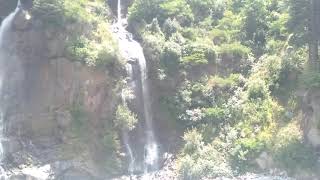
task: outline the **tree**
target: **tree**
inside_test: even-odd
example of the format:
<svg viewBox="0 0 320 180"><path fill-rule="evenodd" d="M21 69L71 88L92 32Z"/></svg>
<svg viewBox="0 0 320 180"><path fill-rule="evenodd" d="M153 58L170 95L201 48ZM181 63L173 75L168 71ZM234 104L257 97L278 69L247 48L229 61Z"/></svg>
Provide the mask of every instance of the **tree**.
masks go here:
<svg viewBox="0 0 320 180"><path fill-rule="evenodd" d="M294 34L295 43L300 46L303 46L304 44L308 44L309 50L309 66L314 70L319 70L319 56L318 51L319 47L319 39L318 34L320 30L320 2L317 0L289 0L289 10L290 18L288 23L288 27Z"/></svg>
<svg viewBox="0 0 320 180"><path fill-rule="evenodd" d="M309 41L309 59L310 67L314 68L314 70L318 71L319 69L319 48L319 39L318 35L320 27L319 24L320 6L320 2L317 0L310 0L310 10L311 8L309 19L309 34L310 32Z"/></svg>

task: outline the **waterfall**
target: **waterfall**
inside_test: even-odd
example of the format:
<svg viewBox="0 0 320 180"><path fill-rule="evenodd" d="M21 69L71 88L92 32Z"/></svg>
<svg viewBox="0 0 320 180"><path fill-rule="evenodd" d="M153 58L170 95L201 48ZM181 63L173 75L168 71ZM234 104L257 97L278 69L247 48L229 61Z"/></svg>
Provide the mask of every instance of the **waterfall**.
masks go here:
<svg viewBox="0 0 320 180"><path fill-rule="evenodd" d="M16 10L6 17L2 22L0 28L0 65L0 95L2 98L2 94L3 76L3 68L4 68L2 64L5 59L5 51L4 49L6 44L5 41L6 36L7 38L8 32L9 32L12 25L12 23L15 17L19 10L20 0L16 9ZM0 103L0 162L3 158L4 154L3 144L2 143L4 139L3 134L4 129L3 114L4 114L3 109L3 107Z"/></svg>
<svg viewBox="0 0 320 180"><path fill-rule="evenodd" d="M117 13L118 27L121 28L122 26L121 22L122 24L121 20L122 22L121 14L121 0L118 0L117 9Z"/></svg>
<svg viewBox="0 0 320 180"><path fill-rule="evenodd" d="M144 115L146 126L146 133L147 141L145 147L145 172L148 172L149 168L153 169L157 168L158 154L158 146L155 140L153 126L152 120L153 121L151 105L150 101L151 101L149 89L146 61L143 52L141 45L137 43L138 62L139 64L140 70L142 94L144 111Z"/></svg>
<svg viewBox="0 0 320 180"><path fill-rule="evenodd" d="M158 145L154 134L153 123L153 118L152 113L150 92L149 90L148 75L146 61L141 45L137 41L133 40L132 35L124 28L122 24L121 13L121 0L118 0L118 6L117 15L118 19L117 26L117 33L119 40L119 46L121 55L128 61L135 62L139 66L140 73L141 91L141 97L137 97L142 99L143 112L145 123L143 131L144 131L144 137L139 137L145 139L144 146L143 159L143 170L146 174L148 171L158 169L158 157L159 159ZM132 67L135 63L127 63L127 70L129 77L129 84L133 89L135 85L134 78L132 72ZM128 133L126 133L123 135L125 139L124 141L127 151L130 155L132 152L131 148L128 143L129 137L125 138ZM130 165L134 166L136 162L132 162ZM133 160L135 158L130 158Z"/></svg>
<svg viewBox="0 0 320 180"><path fill-rule="evenodd" d="M128 155L129 155L129 161L128 172L132 175L134 170L135 158L134 158L131 146L129 142L129 137L128 130L124 129L122 131L122 137L124 145ZM122 101L123 105L127 106L127 98L125 93L125 89L123 89L121 93ZM131 66L127 65L126 67L130 78L131 76L132 78L132 71L128 68L131 68Z"/></svg>

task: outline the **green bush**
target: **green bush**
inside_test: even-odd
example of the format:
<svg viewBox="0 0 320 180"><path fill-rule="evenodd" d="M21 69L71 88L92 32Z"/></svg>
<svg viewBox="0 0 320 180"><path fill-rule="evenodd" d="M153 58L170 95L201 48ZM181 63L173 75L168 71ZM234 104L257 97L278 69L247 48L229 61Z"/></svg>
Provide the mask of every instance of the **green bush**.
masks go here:
<svg viewBox="0 0 320 180"><path fill-rule="evenodd" d="M164 1L162 0L136 0L130 8L129 7L128 18L129 26L132 26L137 23L139 24L139 22L144 21L148 23L151 23L154 18L156 18L159 20L160 24L162 24L166 18L166 17L163 12L164 11L160 8L160 4Z"/></svg>
<svg viewBox="0 0 320 180"><path fill-rule="evenodd" d="M188 3L184 0L177 0L173 1L169 0L166 0L162 2L160 6L164 12L168 17L172 17L176 18L179 23L180 24L184 26L190 25L194 19L192 11Z"/></svg>
<svg viewBox="0 0 320 180"><path fill-rule="evenodd" d="M308 88L319 88L320 86L320 73L312 70L306 70L300 78L300 81L303 87Z"/></svg>
<svg viewBox="0 0 320 180"><path fill-rule="evenodd" d="M48 25L54 26L58 26L60 27L64 25L65 15L64 0L58 0L54 1L48 0L34 0L33 5L32 12L33 16L34 16L41 19L42 21Z"/></svg>
<svg viewBox="0 0 320 180"><path fill-rule="evenodd" d="M138 121L137 115L136 115L130 111L130 109L125 105L119 105L117 108L115 116L114 123L117 128L121 130L128 130L130 131L134 129L136 124Z"/></svg>
<svg viewBox="0 0 320 180"><path fill-rule="evenodd" d="M196 43L190 43L183 47L183 54L182 63L185 65L192 65L190 66L197 65L201 65L210 63L214 63L216 59L216 53L214 49L209 45L202 44Z"/></svg>
<svg viewBox="0 0 320 180"><path fill-rule="evenodd" d="M209 0L205 1L199 0L186 0L186 1L190 6L194 15L196 21L198 22L203 20L207 17L208 17L212 16L214 19L218 19L221 18L225 9L224 1L219 1Z"/></svg>
<svg viewBox="0 0 320 180"><path fill-rule="evenodd" d="M206 178L214 178L223 176L228 177L232 176L232 172L230 167L224 154L220 153L216 150L215 150L213 146L209 145L204 145L202 137L196 130L192 130L184 134L185 147L184 145L182 156L178 158L178 170L180 178L186 180L190 180Z"/></svg>
<svg viewBox="0 0 320 180"><path fill-rule="evenodd" d="M317 160L317 156L314 151L309 145L302 143L302 133L297 122L292 122L280 129L280 130L276 136L274 144L273 149L272 148L274 158L276 162L281 168L285 168L287 170L291 173L297 173L302 170L310 171L316 169Z"/></svg>
<svg viewBox="0 0 320 180"><path fill-rule="evenodd" d="M174 33L175 33L181 28L179 23L175 20L177 19L173 19L169 18L164 22L163 27L164 28L162 28L165 35L166 35L167 39Z"/></svg>
<svg viewBox="0 0 320 180"><path fill-rule="evenodd" d="M219 20L217 25L214 29L218 29L227 33L230 38L230 39L235 41L240 39L242 36L241 28L243 24L243 16L242 18L241 14L236 14L233 12L229 10L226 10L223 15L223 17Z"/></svg>
<svg viewBox="0 0 320 180"><path fill-rule="evenodd" d="M116 42L113 38L113 36L109 30L110 26L106 23L101 23L97 25L95 30L91 32L91 35L77 35L73 36L68 40L67 45L67 52L69 57L73 60L82 62L89 66L100 67L114 67L123 63L120 61L118 49Z"/></svg>
<svg viewBox="0 0 320 180"><path fill-rule="evenodd" d="M145 32L143 35L143 45L146 58L153 62L157 66L160 62L161 57L163 54L165 43L165 38L163 34L157 33L153 34L149 32Z"/></svg>
<svg viewBox="0 0 320 180"><path fill-rule="evenodd" d="M206 122L211 123L217 125L218 125L226 119L226 116L225 109L223 109L218 107L214 107L212 108L207 108L203 110L204 112L204 120L205 118Z"/></svg>
<svg viewBox="0 0 320 180"><path fill-rule="evenodd" d="M251 49L239 43L232 43L230 44L223 44L220 46L219 47L219 54L224 55L231 55L242 58L247 58L249 56Z"/></svg>
<svg viewBox="0 0 320 180"><path fill-rule="evenodd" d="M248 99L253 100L258 100L258 99L262 100L266 99L269 95L268 87L266 86L265 82L262 81L258 79L255 80L250 82L248 86Z"/></svg>
<svg viewBox="0 0 320 180"><path fill-rule="evenodd" d="M157 18L154 18L151 23L146 26L146 30L149 32L151 32L151 34L162 34L162 32Z"/></svg>
<svg viewBox="0 0 320 180"><path fill-rule="evenodd" d="M174 42L182 46L186 43L186 41L184 37L178 32L177 32L173 34L172 34L169 40L170 42Z"/></svg>
<svg viewBox="0 0 320 180"><path fill-rule="evenodd" d="M110 128L106 128L108 129L105 129L105 133L104 135L101 143L104 145L104 152L105 156L101 156L99 160L99 163L102 163L103 166L105 171L109 174L107 175L117 175L121 173L122 164L120 159L118 153L120 150L120 145L119 138L117 132Z"/></svg>
<svg viewBox="0 0 320 180"><path fill-rule="evenodd" d="M177 73L179 67L181 55L181 48L179 44L172 42L166 42L164 46L163 53L162 51L161 58L161 66L166 70L164 71L168 74L173 74Z"/></svg>
<svg viewBox="0 0 320 180"><path fill-rule="evenodd" d="M104 1L100 0L91 1L87 0L80 0L76 3L71 0L59 0L55 1L43 0L35 0L32 10L33 15L44 23L46 28L60 28L68 37L65 43L67 51L67 55L73 60L80 61L90 66L111 66L119 64L118 59L119 59L117 46L109 27L108 23L104 22L107 11L108 12Z"/></svg>
<svg viewBox="0 0 320 180"><path fill-rule="evenodd" d="M81 138L86 136L86 134L82 132L86 132L85 129L86 128L88 124L87 124L89 120L88 118L88 114L86 112L84 108L81 104L74 103L71 107L69 111L72 119L72 125L71 127L74 134L79 138L79 137Z"/></svg>
<svg viewBox="0 0 320 180"><path fill-rule="evenodd" d="M212 29L214 30L211 30L210 35L211 38L216 45L220 45L221 43L225 43L229 42L230 38L228 34L225 30L216 29Z"/></svg>
<svg viewBox="0 0 320 180"><path fill-rule="evenodd" d="M41 19L43 23L50 27L56 27L54 26L62 27L66 24L77 23L87 23L95 19L95 16L100 16L106 14L107 10L104 5L104 2L101 0L97 0L93 2L88 0L80 0L76 3L71 0L57 0L53 1L49 0L34 0L33 4L32 13L35 17ZM89 6L94 11L90 12L86 7Z"/></svg>
<svg viewBox="0 0 320 180"><path fill-rule="evenodd" d="M236 86L239 85L242 80L240 74L231 74L229 77L225 78L217 76L214 76L210 77L207 83L207 88L213 89L214 88L231 88Z"/></svg>

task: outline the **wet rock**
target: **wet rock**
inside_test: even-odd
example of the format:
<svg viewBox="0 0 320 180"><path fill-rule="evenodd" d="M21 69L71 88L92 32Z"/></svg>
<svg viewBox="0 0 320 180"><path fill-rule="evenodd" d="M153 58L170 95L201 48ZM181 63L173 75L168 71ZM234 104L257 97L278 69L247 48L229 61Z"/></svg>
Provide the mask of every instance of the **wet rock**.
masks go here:
<svg viewBox="0 0 320 180"><path fill-rule="evenodd" d="M25 10L28 10L32 8L33 4L33 0L20 0L21 4L21 8Z"/></svg>
<svg viewBox="0 0 320 180"><path fill-rule="evenodd" d="M319 122L320 112L320 91L316 89L307 90L303 97L304 107L303 105L303 110L305 115L301 125L302 129L303 130L305 139L314 147L319 147L320 145L320 131L319 127L320 121Z"/></svg>
<svg viewBox="0 0 320 180"><path fill-rule="evenodd" d="M18 0L0 0L0 20L1 18L3 19L15 9L17 5ZM1 19L0 21L1 23Z"/></svg>
<svg viewBox="0 0 320 180"><path fill-rule="evenodd" d="M118 100L113 90L115 81L106 74L105 70L95 69L84 65L79 62L74 62L64 57L63 36L51 36L44 30L27 21L24 13L21 9L14 21L13 28L6 34L5 49L0 59L6 68L3 72L3 93L6 97L1 99L5 115L4 119L5 153L4 161L6 171L12 179L32 179L37 178L30 175L36 172L40 175L43 171L39 167L49 164L54 175L60 175L68 179L74 178L79 179L91 179L95 176L102 177L106 176L103 167L103 162L98 162L101 157L105 157L104 146L101 142L106 132L105 126L106 120L113 116L113 112ZM85 116L85 132L80 135L75 134L73 119L71 111L75 109ZM81 110L76 109L75 104L81 103Z"/></svg>
<svg viewBox="0 0 320 180"><path fill-rule="evenodd" d="M51 39L53 40L48 41L48 57L51 58L55 57L59 57L63 56L65 47L65 42L63 38L64 37L58 36L57 35L56 39Z"/></svg>
<svg viewBox="0 0 320 180"><path fill-rule="evenodd" d="M31 21L31 16L28 11L22 10L21 11L21 8L15 17L14 21L13 22L14 28L18 30L25 30L30 25Z"/></svg>

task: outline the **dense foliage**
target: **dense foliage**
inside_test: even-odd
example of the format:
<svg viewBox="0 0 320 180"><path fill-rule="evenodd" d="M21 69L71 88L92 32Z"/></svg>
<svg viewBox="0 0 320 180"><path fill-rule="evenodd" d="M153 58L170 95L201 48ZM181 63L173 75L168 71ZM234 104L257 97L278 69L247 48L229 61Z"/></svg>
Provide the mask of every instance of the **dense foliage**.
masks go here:
<svg viewBox="0 0 320 180"><path fill-rule="evenodd" d="M261 154L266 153L274 160L272 168L280 168L291 173L311 170L315 165L315 150L304 143L299 123L302 118L295 92L301 87L319 87L319 73L309 70L306 65L308 58L306 44L308 40L307 24L308 14L308 0L235 0L204 1L192 0L136 0L129 11L129 27L142 39L147 58L153 66L155 73L154 80L163 83L176 82L172 88L174 92L163 96L159 99L168 109L172 116L172 120L184 127L184 139L185 143L178 160L181 179L198 179L202 177L232 176L242 172L255 171L259 169L256 160Z"/></svg>
<svg viewBox="0 0 320 180"><path fill-rule="evenodd" d="M90 0L81 0L76 3L71 0L58 0L54 1L46 0L35 0L32 12L33 15L42 22L42 26L49 29L55 29L55 31L59 31L66 35L64 38L66 50L66 53L70 59L82 62L90 66L100 67L117 68L121 63L119 59L117 43L112 35L111 27L109 23L108 23L110 16L109 10L103 0L92 1Z"/></svg>
<svg viewBox="0 0 320 180"><path fill-rule="evenodd" d="M159 101L170 115L170 121L181 126L178 131L182 130L184 146L180 149L177 162L178 172L181 179L199 179L203 177L214 178L220 176L234 176L242 173L262 170L266 171L270 168L278 168L294 175L306 171L314 171L318 164L316 150L305 142L300 124L303 118L300 98L296 97L296 92L302 88L309 89L320 87L320 74L309 61L316 56L306 47L314 42L311 37L309 15L310 8L308 0L135 0L128 11L128 27L142 43L153 83L168 89L168 93L160 93ZM66 54L70 59L82 62L90 66L103 67L115 69L122 63L119 58L117 44L112 35L109 22L110 12L103 0L78 0L76 4L71 0L35 0L32 12L41 22L43 27L57 29L66 32L65 42ZM111 156L108 161L117 165L116 152L119 148L115 130L133 130L138 120L136 115L130 111L127 105L118 105L111 123L107 127L103 142ZM75 134L83 131L87 117L81 106L77 105L70 110L73 120ZM259 167L257 160L265 153L272 159L272 167Z"/></svg>

